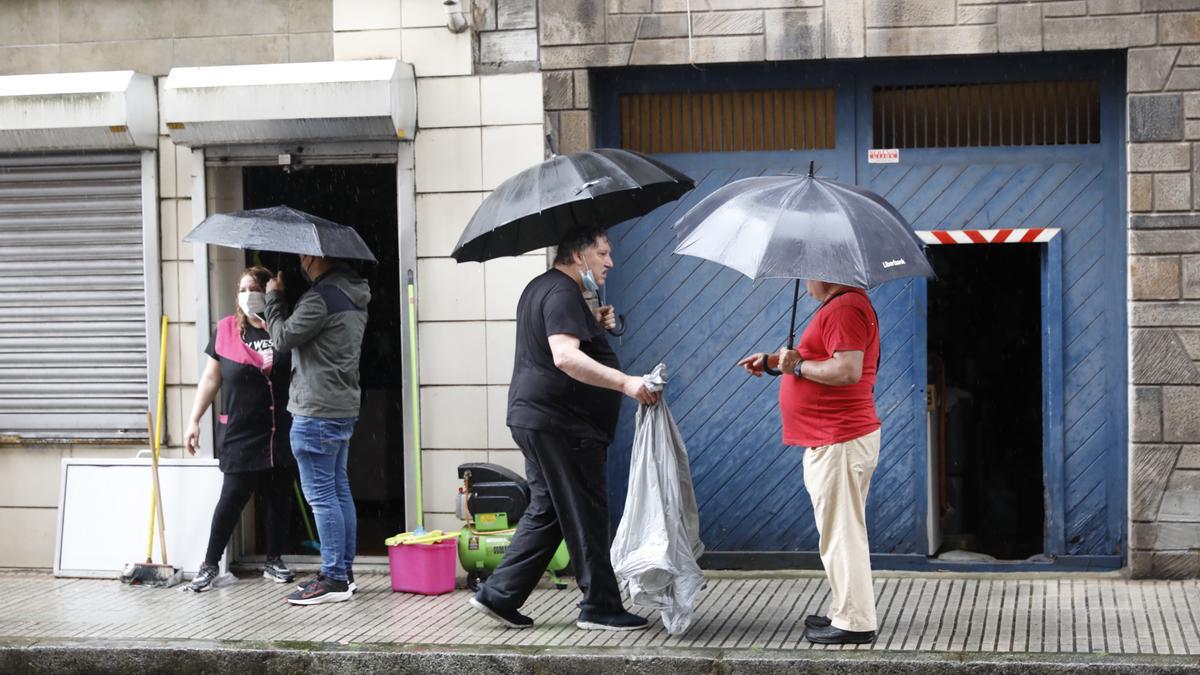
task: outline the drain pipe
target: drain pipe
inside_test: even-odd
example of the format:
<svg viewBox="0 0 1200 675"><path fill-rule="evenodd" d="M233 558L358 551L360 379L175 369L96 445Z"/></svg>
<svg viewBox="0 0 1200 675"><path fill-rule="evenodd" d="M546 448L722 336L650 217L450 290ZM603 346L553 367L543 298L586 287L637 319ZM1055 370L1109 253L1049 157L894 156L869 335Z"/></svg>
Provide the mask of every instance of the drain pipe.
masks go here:
<svg viewBox="0 0 1200 675"><path fill-rule="evenodd" d="M443 4L446 10L447 18L447 27L452 33L459 34L466 30L469 26L469 22L467 17L462 8L461 0L444 0Z"/></svg>

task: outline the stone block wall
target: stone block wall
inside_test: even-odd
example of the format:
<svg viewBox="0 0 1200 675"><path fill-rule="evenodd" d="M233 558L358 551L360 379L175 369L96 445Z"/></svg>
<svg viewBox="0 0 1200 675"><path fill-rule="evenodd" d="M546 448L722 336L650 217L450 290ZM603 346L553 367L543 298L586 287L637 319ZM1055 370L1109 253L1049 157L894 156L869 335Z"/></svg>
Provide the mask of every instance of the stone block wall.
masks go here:
<svg viewBox="0 0 1200 675"><path fill-rule="evenodd" d="M1001 0L683 0L540 0L538 32L547 122L563 153L593 145L588 70L621 66L719 63L1096 50L1121 50L1127 55L1130 375L1129 515L1130 569L1138 577L1200 577L1200 372L1200 217L1200 3L1195 0L1049 0L1037 3Z"/></svg>

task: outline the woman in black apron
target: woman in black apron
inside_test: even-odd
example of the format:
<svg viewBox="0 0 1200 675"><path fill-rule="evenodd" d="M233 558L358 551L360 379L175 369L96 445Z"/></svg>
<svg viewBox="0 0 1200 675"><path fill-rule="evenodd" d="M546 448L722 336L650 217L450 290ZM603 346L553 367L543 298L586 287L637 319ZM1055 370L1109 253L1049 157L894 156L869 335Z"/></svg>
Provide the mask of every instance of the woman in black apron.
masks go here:
<svg viewBox="0 0 1200 675"><path fill-rule="evenodd" d="M289 441L291 417L287 410L291 355L275 351L260 314L265 310L265 286L273 273L262 267L249 267L241 275L236 313L220 320L205 351L209 358L199 384L185 439L188 452L194 455L199 443L199 421L214 400L218 388L222 393L217 445L220 468L224 475L223 489L214 511L205 560L188 589L197 592L209 589L219 574L217 565L244 508L255 491L265 504L266 563L263 570L264 577L280 583L292 582L294 574L280 559L287 537L295 464Z"/></svg>

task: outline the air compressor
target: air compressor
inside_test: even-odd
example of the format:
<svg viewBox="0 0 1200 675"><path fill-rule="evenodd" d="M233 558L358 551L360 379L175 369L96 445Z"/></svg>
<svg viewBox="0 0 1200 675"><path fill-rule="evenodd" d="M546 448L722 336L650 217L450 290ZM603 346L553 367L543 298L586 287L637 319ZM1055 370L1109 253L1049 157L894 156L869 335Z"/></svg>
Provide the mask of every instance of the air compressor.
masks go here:
<svg viewBox="0 0 1200 675"><path fill-rule="evenodd" d="M512 540L517 523L530 504L530 492L527 482L519 475L505 467L488 463L468 463L458 466L458 476L464 482L460 488L456 505L457 518L466 521L458 536L458 555L462 566L467 572L467 585L474 591L499 565ZM556 574L569 566L569 557L564 541L559 546L548 565L547 572L556 589L565 589L567 584Z"/></svg>

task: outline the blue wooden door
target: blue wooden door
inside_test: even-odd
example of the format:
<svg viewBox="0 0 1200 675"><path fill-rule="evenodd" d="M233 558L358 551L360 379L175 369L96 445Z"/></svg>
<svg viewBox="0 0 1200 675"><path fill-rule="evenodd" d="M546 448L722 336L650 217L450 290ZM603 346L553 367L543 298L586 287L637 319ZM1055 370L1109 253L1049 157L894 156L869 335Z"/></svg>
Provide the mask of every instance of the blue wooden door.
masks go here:
<svg viewBox="0 0 1200 675"><path fill-rule="evenodd" d="M932 70L919 64L865 68L829 65L826 82L838 82L837 149L818 152L684 153L658 156L695 178L698 187L678 202L611 230L616 267L609 277L607 299L628 317L628 334L612 340L625 371L640 374L665 361L671 377L666 397L688 447L699 504L703 539L709 551L813 551L818 547L809 498L803 487L801 450L782 446L777 381L751 378L733 365L744 354L777 349L786 337L792 294L791 281L754 282L712 263L670 255L675 243L670 225L700 199L731 180L766 173L803 172L814 158L820 175L861 184L886 196L919 229L1054 226L1064 231L1044 262L1044 333L1053 353L1043 350L1043 377L1051 379L1050 364L1061 374L1055 411L1047 411L1045 436L1046 552L1052 555L1113 556L1124 549L1126 411L1124 405L1125 344L1123 203L1118 184L1123 171L1120 85L1109 62L1099 59L1074 75L1103 79L1103 143L1064 147L904 150L897 165L868 165L865 151L872 146L872 83L956 81L978 78L953 66ZM881 454L868 501L868 525L873 553L925 555L927 487L925 281L890 282L871 293L882 331L882 358L875 394L883 425ZM666 83L628 77L599 82L600 145L619 146L616 95L621 91L688 88L690 72ZM626 401L610 458L610 498L614 525L623 510L635 406ZM742 78L723 70L695 76L703 84L738 89L767 81L812 80L812 72L795 67L803 77L767 70ZM816 307L804 297L796 320L803 327Z"/></svg>

